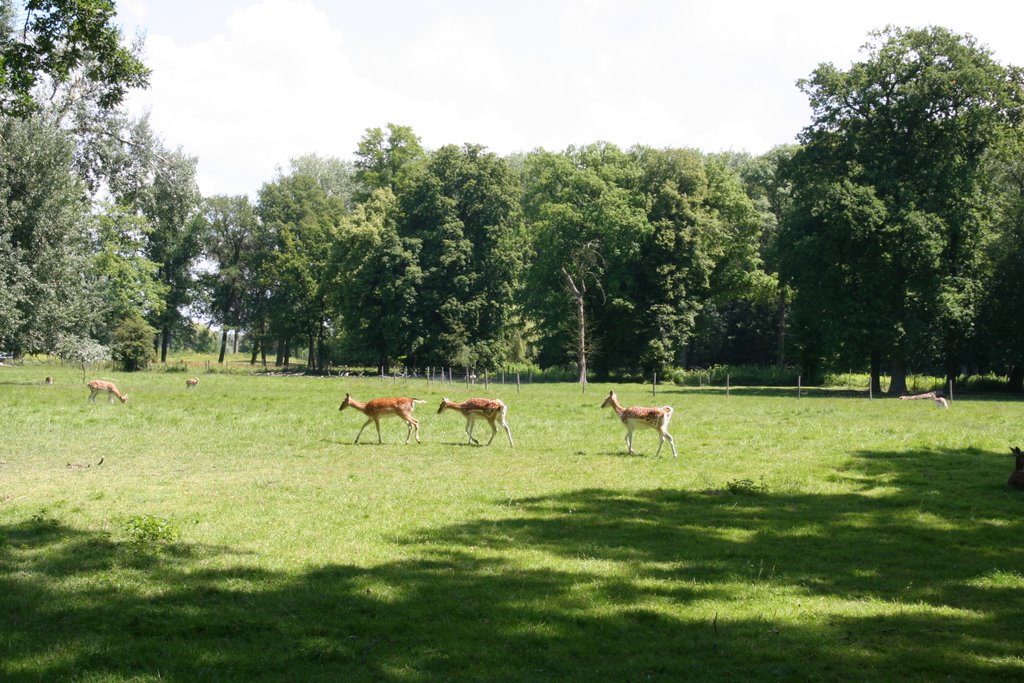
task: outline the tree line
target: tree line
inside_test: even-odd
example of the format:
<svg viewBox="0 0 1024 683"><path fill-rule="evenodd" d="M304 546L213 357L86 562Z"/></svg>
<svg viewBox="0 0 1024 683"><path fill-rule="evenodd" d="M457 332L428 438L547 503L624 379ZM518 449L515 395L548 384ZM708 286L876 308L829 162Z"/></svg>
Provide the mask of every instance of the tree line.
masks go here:
<svg viewBox="0 0 1024 683"><path fill-rule="evenodd" d="M500 156L475 143L425 149L411 127L393 124L366 130L350 160L312 155L295 158L250 196L202 196L196 182L197 159L164 143L145 119L131 119L119 105L126 89L145 86L148 74L135 48L123 47L112 23L112 2L29 2L19 16L11 0L0 0L7 37L0 53L0 347L15 354L49 353L76 360L109 348L128 367L166 359L172 340L190 333L192 319L200 316L222 331L221 360L229 329L245 333L253 360L284 364L299 356L313 372L336 364L494 369L515 363L573 367L597 377L717 364L800 365L806 377L829 368L868 370L879 392L881 373L891 374L890 392L903 392L907 370L939 370L951 379L974 371L1002 373L1016 391L1024 381L1024 343L1017 331L1024 275L1024 173L1021 168L1022 72L1000 64L974 38L939 28L890 28L871 34L862 60L845 70L824 63L798 85L812 104L812 118L795 143L758 155L602 143ZM52 31L74 25L75 11L96 30Z"/></svg>

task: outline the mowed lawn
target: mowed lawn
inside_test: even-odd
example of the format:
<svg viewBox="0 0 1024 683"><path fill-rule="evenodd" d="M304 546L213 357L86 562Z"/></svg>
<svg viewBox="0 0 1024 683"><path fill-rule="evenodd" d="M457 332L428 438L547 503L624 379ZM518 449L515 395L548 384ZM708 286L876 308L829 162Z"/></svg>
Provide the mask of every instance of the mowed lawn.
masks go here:
<svg viewBox="0 0 1024 683"><path fill-rule="evenodd" d="M467 386L358 379L204 374L193 391L177 373L104 374L130 396L127 404L88 403L80 371L47 367L0 367L0 680L582 681L888 680L935 681L1024 680L1024 493L1005 487L1013 465L1008 446L1024 444L1024 402L965 397L945 411L926 401L873 400L781 390L661 389L654 399L649 386L552 384ZM457 401L474 395L498 397L508 403L514 450L500 430L490 447L467 446L462 416L436 412L441 395ZM612 387L625 405L672 405L678 460L648 431L636 433L636 456L625 454L624 429L600 403ZM352 444L364 416L352 410L337 411L346 391L362 401L381 395L416 395L423 443L405 445L405 424L386 419L380 446L372 425ZM476 435L486 441L491 430L478 421Z"/></svg>

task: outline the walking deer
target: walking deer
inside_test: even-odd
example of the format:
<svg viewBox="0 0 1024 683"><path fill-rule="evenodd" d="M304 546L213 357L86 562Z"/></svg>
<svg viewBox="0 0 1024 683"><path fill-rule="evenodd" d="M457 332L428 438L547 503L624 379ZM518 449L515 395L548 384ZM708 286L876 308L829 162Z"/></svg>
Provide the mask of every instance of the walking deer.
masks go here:
<svg viewBox="0 0 1024 683"><path fill-rule="evenodd" d="M199 381L199 377L192 377L186 380L186 388L194 388L198 385Z"/></svg>
<svg viewBox="0 0 1024 683"><path fill-rule="evenodd" d="M670 443L674 457L678 457L673 437L667 431L669 423L673 413L673 408L669 406L659 407L622 407L613 391L610 391L601 407L611 407L624 425L627 431L626 438L627 448L630 455L634 454L632 443L633 432L638 427L650 428L657 431L660 438L657 456L666 440Z"/></svg>
<svg viewBox="0 0 1024 683"><path fill-rule="evenodd" d="M479 446L479 441L473 437L472 433L476 418L481 417L487 421L492 430L492 435L486 445L490 445L497 432L496 422L499 418L501 426L507 434L511 447L514 447L512 435L506 420L507 416L507 407L501 400L481 398L472 398L460 403L451 401L442 397L440 406L437 412L439 414L448 409L456 410L466 418L466 432L469 438L469 443L475 443Z"/></svg>
<svg viewBox="0 0 1024 683"><path fill-rule="evenodd" d="M97 395L102 392L107 392L108 396L108 403L112 403L115 395L119 399L121 403L127 403L128 396L120 392L114 383L101 380L94 380L86 384L91 392L88 400L94 403Z"/></svg>
<svg viewBox="0 0 1024 683"><path fill-rule="evenodd" d="M427 401L406 397L396 397L378 398L362 403L352 398L347 392L345 398L338 411L351 407L365 414L368 418L362 426L356 436L355 443L358 443L361 433L372 421L375 425L377 430L379 443L383 443L380 430L380 419L390 417L400 417L406 422L408 429L406 445L415 431L416 443L420 443L419 432L419 422L412 417L412 413L417 404L425 404Z"/></svg>

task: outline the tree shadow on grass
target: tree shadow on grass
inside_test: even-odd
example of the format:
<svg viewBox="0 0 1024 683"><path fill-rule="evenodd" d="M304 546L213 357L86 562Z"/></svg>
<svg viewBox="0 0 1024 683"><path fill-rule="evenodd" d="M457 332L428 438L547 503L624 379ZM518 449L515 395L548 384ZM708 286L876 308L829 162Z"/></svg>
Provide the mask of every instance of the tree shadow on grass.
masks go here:
<svg viewBox="0 0 1024 683"><path fill-rule="evenodd" d="M0 678L31 681L79 678L198 680L717 680L758 679L1018 680L1024 671L1019 635L1024 629L1021 589L1021 498L1000 487L1007 461L987 451L863 452L834 476L859 490L837 495L778 492L710 495L702 491L590 489L494 502L493 514L465 523L430 528L391 539L401 551L395 561L364 567L353 561L288 572L255 567L223 548L181 543L144 549L40 517L0 528Z"/></svg>

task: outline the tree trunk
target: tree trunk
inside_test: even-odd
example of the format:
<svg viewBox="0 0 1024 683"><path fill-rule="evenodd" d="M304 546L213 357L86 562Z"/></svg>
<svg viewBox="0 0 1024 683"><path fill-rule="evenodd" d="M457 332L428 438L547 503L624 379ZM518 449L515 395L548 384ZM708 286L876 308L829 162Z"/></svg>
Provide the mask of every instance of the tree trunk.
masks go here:
<svg viewBox="0 0 1024 683"><path fill-rule="evenodd" d="M250 362L250 366L254 366L256 362L257 356L262 347L262 338L256 338L254 340Z"/></svg>
<svg viewBox="0 0 1024 683"><path fill-rule="evenodd" d="M1020 392L1024 391L1024 364L1016 363L1013 366L1009 374L1008 389L1012 392Z"/></svg>
<svg viewBox="0 0 1024 683"><path fill-rule="evenodd" d="M314 371L317 369L316 354L316 349L315 338L313 334L308 334L308 341L307 371Z"/></svg>
<svg viewBox="0 0 1024 683"><path fill-rule="evenodd" d="M891 380L888 392L890 396L901 396L907 392L906 377L906 369L904 360L901 357L897 359L893 359L891 366Z"/></svg>
<svg viewBox="0 0 1024 683"><path fill-rule="evenodd" d="M161 344L160 362L165 364L170 343L171 333L169 328L165 327L163 332L163 336Z"/></svg>
<svg viewBox="0 0 1024 683"><path fill-rule="evenodd" d="M581 385L585 385L587 381L586 338L586 327L584 299L585 287L582 291L578 288L570 274L563 267L562 271L565 278L568 289L574 298L576 303L578 320L578 366L579 370L578 381Z"/></svg>
<svg viewBox="0 0 1024 683"><path fill-rule="evenodd" d="M777 367L782 368L785 364L785 331L787 308L786 300L784 292L779 292L778 303L776 316L777 328L777 339L776 362Z"/></svg>
<svg viewBox="0 0 1024 683"><path fill-rule="evenodd" d="M881 354L879 350L873 349L870 355L870 377L871 391L873 395L882 395L881 380Z"/></svg>
<svg viewBox="0 0 1024 683"><path fill-rule="evenodd" d="M239 336L239 329L235 328L233 331L233 354L238 354Z"/></svg>
<svg viewBox="0 0 1024 683"><path fill-rule="evenodd" d="M223 365L225 358L228 332L226 328L222 328L222 335L218 363Z"/></svg>

